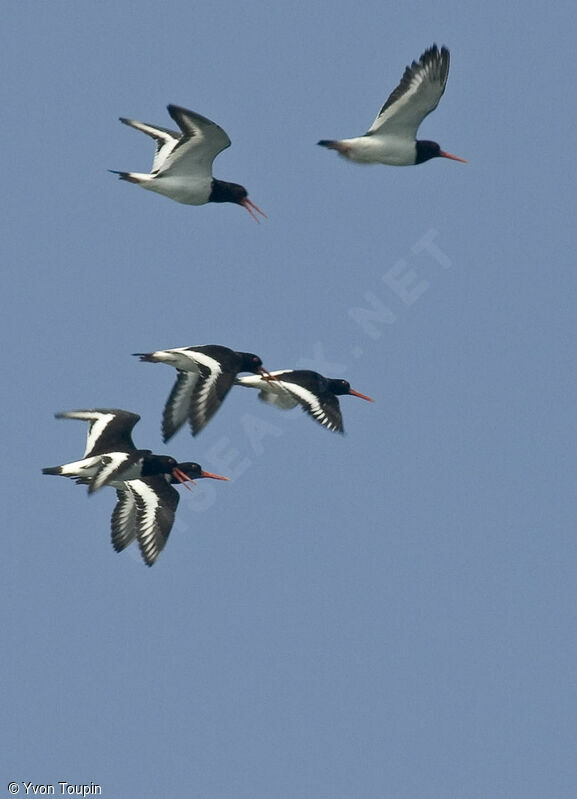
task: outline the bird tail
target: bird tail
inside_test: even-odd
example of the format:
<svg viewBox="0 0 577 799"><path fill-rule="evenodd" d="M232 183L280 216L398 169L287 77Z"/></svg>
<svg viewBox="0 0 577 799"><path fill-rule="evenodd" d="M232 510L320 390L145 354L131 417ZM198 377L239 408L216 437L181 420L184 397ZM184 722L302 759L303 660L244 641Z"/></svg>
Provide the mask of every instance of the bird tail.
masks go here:
<svg viewBox="0 0 577 799"><path fill-rule="evenodd" d="M326 147L326 148L335 150L339 150L339 148L340 142L335 140L321 140L316 143L320 146Z"/></svg>
<svg viewBox="0 0 577 799"><path fill-rule="evenodd" d="M44 474L51 475L61 475L62 473L62 467L60 466L57 466L53 467L47 467L42 469L42 473Z"/></svg>
<svg viewBox="0 0 577 799"><path fill-rule="evenodd" d="M155 356L155 353L133 353L134 356L139 357L140 361L147 362L158 362L158 360Z"/></svg>
<svg viewBox="0 0 577 799"><path fill-rule="evenodd" d="M107 170L110 172L118 175L120 180L127 181L136 184L140 184L146 180L147 178L150 179L150 175L113 170Z"/></svg>

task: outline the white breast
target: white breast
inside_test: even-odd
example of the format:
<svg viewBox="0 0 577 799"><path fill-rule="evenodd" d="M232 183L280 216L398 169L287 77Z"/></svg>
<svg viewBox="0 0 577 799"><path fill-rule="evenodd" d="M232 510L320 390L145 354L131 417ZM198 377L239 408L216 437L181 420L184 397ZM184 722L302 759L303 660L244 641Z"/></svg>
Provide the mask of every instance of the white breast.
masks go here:
<svg viewBox="0 0 577 799"><path fill-rule="evenodd" d="M359 163L380 163L397 166L414 165L416 156L416 148L414 140L387 136L383 137L372 135L343 140L343 149L339 154L348 159Z"/></svg>

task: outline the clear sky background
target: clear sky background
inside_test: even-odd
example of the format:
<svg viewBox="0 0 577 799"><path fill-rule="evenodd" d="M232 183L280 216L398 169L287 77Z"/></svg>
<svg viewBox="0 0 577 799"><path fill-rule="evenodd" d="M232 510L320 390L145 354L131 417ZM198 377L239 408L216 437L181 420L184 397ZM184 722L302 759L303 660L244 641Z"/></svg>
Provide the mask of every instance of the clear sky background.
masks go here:
<svg viewBox="0 0 577 799"><path fill-rule="evenodd" d="M197 797L201 799L568 799L577 791L575 685L576 581L574 441L575 195L574 3L365 2L247 3L52 2L11 3L3 12L1 40L3 99L3 445L4 525L2 655L3 781L98 783L107 798ZM113 490L91 496L68 480L41 476L41 467L76 459L83 451L86 425L52 418L56 410L119 406L143 415L134 433L137 444L233 476L235 480L182 492L175 528L156 566L146 569L135 547L117 556L108 539ZM342 398L346 436L330 435L299 411L284 414L259 402L255 392L237 389L197 440L185 429L165 448L160 437L161 411L176 373L167 367L139 363L132 352L207 343L257 352L269 369L306 367L344 378L376 403ZM217 121L233 143L216 161L215 176L241 183L269 218L258 225L237 205L186 207L119 181L106 169L149 171L154 144L117 121L121 115L171 127L166 103L181 104ZM445 96L419 132L470 163L436 160L413 168L353 165L316 146L316 140L363 134L410 61L434 42L451 48L451 71Z"/></svg>

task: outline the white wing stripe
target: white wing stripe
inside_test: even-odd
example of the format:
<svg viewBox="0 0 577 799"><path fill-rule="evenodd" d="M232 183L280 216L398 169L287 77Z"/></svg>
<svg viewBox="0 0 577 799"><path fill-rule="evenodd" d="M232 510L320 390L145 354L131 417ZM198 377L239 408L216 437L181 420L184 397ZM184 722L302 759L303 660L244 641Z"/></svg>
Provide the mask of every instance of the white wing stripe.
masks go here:
<svg viewBox="0 0 577 799"><path fill-rule="evenodd" d="M169 417L172 428L176 430L182 426L186 421L188 417L190 404L193 392L198 382L199 376L197 373L179 370L180 374L167 405L167 414Z"/></svg>
<svg viewBox="0 0 577 799"><path fill-rule="evenodd" d="M115 417L114 414L101 414L99 413L92 416L94 420L89 429L87 436L86 450L84 456L85 457L94 447L106 428Z"/></svg>
<svg viewBox="0 0 577 799"><path fill-rule="evenodd" d="M137 523L139 544L148 563L152 563L157 557L161 548L158 543L159 528L156 515L160 502L156 493L145 481L135 480L127 483L135 496L137 507Z"/></svg>
<svg viewBox="0 0 577 799"><path fill-rule="evenodd" d="M90 492L96 491L107 483L121 467L124 462L129 458L130 453L118 452L113 452L99 457L102 463L101 467L95 476L90 487Z"/></svg>

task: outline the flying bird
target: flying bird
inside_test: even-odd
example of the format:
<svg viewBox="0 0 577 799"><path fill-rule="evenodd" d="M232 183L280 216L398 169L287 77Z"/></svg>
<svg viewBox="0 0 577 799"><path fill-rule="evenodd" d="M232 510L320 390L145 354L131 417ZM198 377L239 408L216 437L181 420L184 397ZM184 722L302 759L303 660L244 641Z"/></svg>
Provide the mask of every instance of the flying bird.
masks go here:
<svg viewBox="0 0 577 799"><path fill-rule="evenodd" d="M215 414L233 385L239 372L248 372L265 376L271 376L263 367L260 357L251 353L239 352L217 345L202 345L154 351L150 353L134 353L141 361L165 363L177 369L177 378L166 403L163 414L162 429L163 440L167 442L188 420L193 435L197 435Z"/></svg>
<svg viewBox="0 0 577 799"><path fill-rule="evenodd" d="M200 205L210 202L232 202L243 206L258 223L257 213L266 216L248 197L247 189L238 184L219 180L212 177L212 164L217 155L230 146L231 142L225 131L215 123L197 113L175 105L168 105L168 111L180 128L180 132L121 117L120 121L152 137L157 143L151 173L143 173L109 170L124 180L161 194L183 204Z"/></svg>
<svg viewBox="0 0 577 799"><path fill-rule="evenodd" d="M56 414L56 418L78 419L90 422L85 452L81 460L43 469L44 474L60 475L74 479L88 486L88 492L93 493L104 486L157 475L168 475L185 484L189 479L179 468L177 461L170 456L156 455L147 449L137 449L132 441L131 432L141 416L119 409L94 409L90 410L68 411Z"/></svg>
<svg viewBox="0 0 577 799"><path fill-rule="evenodd" d="M436 44L424 52L418 61L407 66L399 84L390 95L366 134L354 138L338 140L321 140L317 144L337 151L339 155L357 163L378 163L397 166L416 165L436 157L446 158L466 163L463 159L442 150L436 142L425 140L416 140L417 131L424 118L436 108L444 92L449 72L450 54L445 46L439 50Z"/></svg>
<svg viewBox="0 0 577 799"><path fill-rule="evenodd" d="M179 463L169 456L153 455L150 450L136 450L130 433L141 416L121 409L94 409L61 412L55 418L77 419L89 422L86 450L82 460L41 470L45 474L66 476L87 487L90 493L106 484L116 489L117 501L111 520L111 536L114 549L120 552L136 538L145 563L150 566L155 562L165 545L173 525L180 494L171 486L178 483L186 484L200 478L229 479L222 476L203 471L199 464L192 462Z"/></svg>
<svg viewBox="0 0 577 799"><path fill-rule="evenodd" d="M281 409L291 409L299 405L316 421L331 431L343 433L344 429L338 396L352 395L373 403L371 398L352 389L347 380L327 378L314 371L308 370L281 370L271 372L269 376L250 376L238 378L235 382L239 385L258 389L260 399Z"/></svg>

